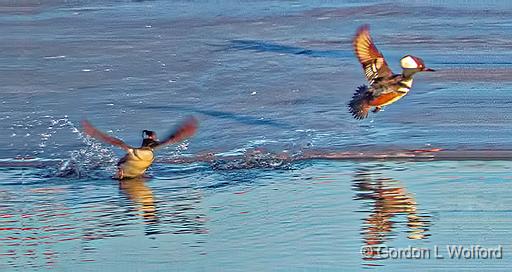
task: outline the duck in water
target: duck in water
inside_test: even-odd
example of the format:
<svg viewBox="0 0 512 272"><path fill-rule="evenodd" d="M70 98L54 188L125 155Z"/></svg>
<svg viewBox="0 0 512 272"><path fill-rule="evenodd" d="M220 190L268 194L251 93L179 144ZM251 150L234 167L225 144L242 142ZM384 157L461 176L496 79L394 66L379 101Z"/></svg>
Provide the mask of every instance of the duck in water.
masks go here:
<svg viewBox="0 0 512 272"><path fill-rule="evenodd" d="M388 66L383 56L376 47L369 33L369 27L365 24L358 29L353 41L353 45L356 55L364 70L369 86L363 85L358 87L349 104L349 112L357 119L362 119L367 118L369 110L373 107L375 108L371 111L375 113L381 110L383 106L389 105L395 102L408 93L412 87L413 75L418 72L436 71L426 67L422 59L411 55L404 56L400 61L401 66L403 70L401 74L394 74Z"/></svg>
<svg viewBox="0 0 512 272"><path fill-rule="evenodd" d="M97 129L86 120L82 121L82 126L85 133L89 136L106 143L119 147L127 152L127 154L119 160L117 172L114 178L118 180L138 177L142 176L151 165L155 159L154 151L166 145L176 143L184 140L194 135L198 126L198 121L193 117L189 117L179 125L175 131L161 141L158 140L155 132L147 130L142 131L143 140L140 148L136 148L128 145L121 140L107 134Z"/></svg>

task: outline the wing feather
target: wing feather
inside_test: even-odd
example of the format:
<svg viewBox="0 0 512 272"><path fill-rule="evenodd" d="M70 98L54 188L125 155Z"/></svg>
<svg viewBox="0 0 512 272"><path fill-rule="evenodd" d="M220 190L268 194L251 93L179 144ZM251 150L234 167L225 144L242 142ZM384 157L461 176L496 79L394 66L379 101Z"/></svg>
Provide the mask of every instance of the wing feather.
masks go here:
<svg viewBox="0 0 512 272"><path fill-rule="evenodd" d="M121 140L111 136L95 128L91 123L84 119L81 123L83 128L83 131L89 136L101 141L121 148L127 151L133 148L125 143Z"/></svg>
<svg viewBox="0 0 512 272"><path fill-rule="evenodd" d="M196 118L193 117L189 117L179 125L172 133L159 143L160 144L154 148L158 148L162 146L179 142L184 140L194 135L197 130L198 126L198 122Z"/></svg>
<svg viewBox="0 0 512 272"><path fill-rule="evenodd" d="M378 50L375 45L370 35L368 25L363 25L358 29L353 41L353 45L356 55L364 70L365 76L371 85L375 79L381 77L388 77L393 75L393 74L385 60L382 54Z"/></svg>

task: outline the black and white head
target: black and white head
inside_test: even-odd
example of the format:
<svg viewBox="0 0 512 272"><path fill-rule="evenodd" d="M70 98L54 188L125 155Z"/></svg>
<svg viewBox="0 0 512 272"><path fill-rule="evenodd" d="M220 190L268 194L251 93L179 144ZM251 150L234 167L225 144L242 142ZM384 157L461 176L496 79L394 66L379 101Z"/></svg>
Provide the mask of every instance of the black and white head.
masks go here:
<svg viewBox="0 0 512 272"><path fill-rule="evenodd" d="M142 141L142 147L148 147L153 148L157 146L159 144L156 133L154 131L144 130L142 132L143 143Z"/></svg>
<svg viewBox="0 0 512 272"><path fill-rule="evenodd" d="M421 58L410 55L405 55L400 61L401 66L404 70L405 71L409 71L413 73L418 72L432 72L436 70L434 70L426 67L423 60Z"/></svg>

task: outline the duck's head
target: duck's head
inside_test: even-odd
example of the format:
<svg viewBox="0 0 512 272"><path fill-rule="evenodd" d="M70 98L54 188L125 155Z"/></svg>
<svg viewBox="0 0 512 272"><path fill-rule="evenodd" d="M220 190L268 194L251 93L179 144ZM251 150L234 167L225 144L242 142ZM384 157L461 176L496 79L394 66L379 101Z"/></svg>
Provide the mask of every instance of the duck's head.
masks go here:
<svg viewBox="0 0 512 272"><path fill-rule="evenodd" d="M156 133L154 131L144 130L142 132L143 143L142 141L142 147L148 147L153 148L159 144Z"/></svg>
<svg viewBox="0 0 512 272"><path fill-rule="evenodd" d="M400 61L401 66L404 71L404 74L408 74L411 75L417 72L434 72L435 70L426 67L423 60L421 58L410 55L405 55Z"/></svg>

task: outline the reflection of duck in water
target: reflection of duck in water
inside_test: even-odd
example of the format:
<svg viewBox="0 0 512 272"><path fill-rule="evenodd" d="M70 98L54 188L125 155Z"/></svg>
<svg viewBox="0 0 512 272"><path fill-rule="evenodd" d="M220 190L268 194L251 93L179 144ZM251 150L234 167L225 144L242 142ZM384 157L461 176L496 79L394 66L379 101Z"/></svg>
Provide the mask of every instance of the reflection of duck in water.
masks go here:
<svg viewBox="0 0 512 272"><path fill-rule="evenodd" d="M381 178L373 179L370 172L366 170L357 173L354 178L354 190L359 191L354 199L359 200L371 200L372 202L369 216L365 219L362 231L365 244L371 246L377 246L382 244L392 237L392 231L398 227L396 225L401 223L399 217L405 214L408 236L409 239L425 239L430 235L427 233L430 223L430 216L423 214L417 212L417 203L413 195L407 191L405 187L398 181L387 178Z"/></svg>
<svg viewBox="0 0 512 272"><path fill-rule="evenodd" d="M121 180L119 183L119 187L128 197L136 206L137 209L140 213L147 223L157 223L157 214L155 202L152 190L145 184L145 179L141 177L127 180Z"/></svg>
<svg viewBox="0 0 512 272"><path fill-rule="evenodd" d="M145 235L154 235L167 233L178 234L204 234L208 233L205 223L207 219L205 215L201 213L201 202L202 196L200 192L189 188L180 187L179 189L172 190L172 193L165 195L165 197L160 197L160 201L156 200L152 189L146 185L147 179L140 177L122 180L119 181L119 188L121 192L125 194L132 204L129 205L130 214L134 209L143 220Z"/></svg>
<svg viewBox="0 0 512 272"><path fill-rule="evenodd" d="M82 121L82 125L86 134L101 141L124 149L128 153L118 161L118 170L114 178L119 179L132 178L142 176L151 165L154 159L154 150L164 146L182 141L190 137L196 132L198 124L196 118L190 117L182 123L180 125L175 131L161 141L158 140L155 132L146 130L143 131L143 141L140 148L131 147L119 139L115 138L100 131L94 127L86 120Z"/></svg>

